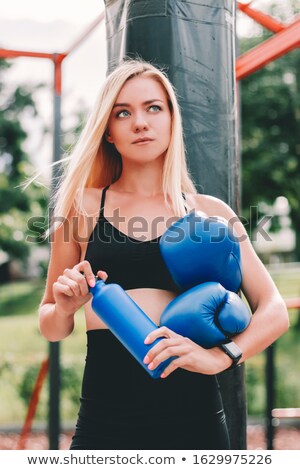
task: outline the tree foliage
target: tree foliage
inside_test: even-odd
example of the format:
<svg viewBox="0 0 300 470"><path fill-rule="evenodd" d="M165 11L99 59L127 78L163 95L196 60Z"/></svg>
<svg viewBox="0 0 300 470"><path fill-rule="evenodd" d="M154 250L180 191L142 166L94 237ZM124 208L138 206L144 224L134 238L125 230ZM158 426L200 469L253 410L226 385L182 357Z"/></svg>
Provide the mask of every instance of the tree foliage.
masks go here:
<svg viewBox="0 0 300 470"><path fill-rule="evenodd" d="M290 217L296 234L300 233L300 132L300 50L296 49L241 81L242 148L242 172L243 190L242 194L243 214L250 221L252 228L256 221L250 218L256 211L250 211L250 206L256 206L263 201L271 205L278 196L284 196L288 199L291 209ZM265 34L261 37L241 40L241 47L242 51L248 50L269 37L270 33ZM300 244L298 235L297 248L297 254L298 260L300 255Z"/></svg>
<svg viewBox="0 0 300 470"><path fill-rule="evenodd" d="M0 250L8 255L10 260L16 259L25 260L29 254L30 246L26 241L26 237L29 231L28 222L32 215L39 215L44 212L47 201L47 197L38 185L33 183L26 191L22 191L20 186L30 174L34 174L34 169L24 148L24 143L27 137L27 133L22 124L22 118L26 113L33 119L37 117L37 111L33 95L34 90L22 85L17 87L14 91L10 91L5 81L5 72L11 65L5 61L0 59L0 88L2 99L0 106L0 166L1 170L0 177Z"/></svg>

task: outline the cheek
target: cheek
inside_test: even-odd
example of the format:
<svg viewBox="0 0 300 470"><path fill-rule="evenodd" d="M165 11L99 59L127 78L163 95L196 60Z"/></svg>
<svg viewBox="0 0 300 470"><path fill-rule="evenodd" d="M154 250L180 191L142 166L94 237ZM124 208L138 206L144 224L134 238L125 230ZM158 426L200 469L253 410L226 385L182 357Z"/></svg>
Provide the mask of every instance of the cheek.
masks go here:
<svg viewBox="0 0 300 470"><path fill-rule="evenodd" d="M124 133L124 126L120 125L120 123L114 123L108 127L109 131L111 137L114 142L120 141L121 138L122 140L122 136Z"/></svg>
<svg viewBox="0 0 300 470"><path fill-rule="evenodd" d="M165 117L164 122L165 120L165 129L168 129L169 133L171 133L172 121L171 114L169 114Z"/></svg>
<svg viewBox="0 0 300 470"><path fill-rule="evenodd" d="M152 121L152 125L158 129L164 130L164 132L171 130L171 116L167 115L169 114L163 113L165 114L161 115Z"/></svg>
<svg viewBox="0 0 300 470"><path fill-rule="evenodd" d="M171 137L172 129L172 125L171 118L166 118L164 121L163 125L160 127L163 129L166 136L166 137L170 138Z"/></svg>

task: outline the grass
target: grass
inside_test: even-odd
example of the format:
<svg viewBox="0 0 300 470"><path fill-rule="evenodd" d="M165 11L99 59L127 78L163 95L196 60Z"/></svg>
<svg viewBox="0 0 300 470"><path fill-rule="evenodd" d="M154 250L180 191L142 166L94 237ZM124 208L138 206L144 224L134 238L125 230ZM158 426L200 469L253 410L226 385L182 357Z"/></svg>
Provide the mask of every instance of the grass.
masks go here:
<svg viewBox="0 0 300 470"><path fill-rule="evenodd" d="M300 312L295 309L290 309L289 314L291 327L288 332L277 340L274 347L275 361L276 366L275 375L275 406L280 408L289 407L300 407L300 400L299 377L300 363L299 320ZM249 414L263 415L265 409L266 395L265 383L266 379L266 353L262 352L249 359L246 364L246 378ZM276 284L279 291L284 298L300 297L300 285L299 281L300 267L291 267L287 269L277 268L270 269L271 276Z"/></svg>
<svg viewBox="0 0 300 470"><path fill-rule="evenodd" d="M27 397L30 390L24 391L24 387L31 388L41 362L48 357L48 341L41 336L38 327L38 307L44 290L44 280L40 281L30 281L14 282L0 286L0 403L0 426L15 424L19 425L24 421L27 408L25 399L21 398L22 392ZM78 377L75 385L77 389L77 403L69 397L70 393L65 392L64 405L62 409L63 420L75 419L79 398L80 378L82 374L86 351L85 324L83 312L81 309L76 315L76 326L74 332L61 343L61 360L64 368L63 373L70 377L70 370L75 369ZM43 388L41 400L38 409L38 419L45 420L47 413L47 383ZM33 377L28 386L26 378L30 372Z"/></svg>
<svg viewBox="0 0 300 470"><path fill-rule="evenodd" d="M0 291L0 317L10 316L13 315L15 316L32 314L35 309L36 311L43 292L43 286L44 282L34 280L30 282L26 281L14 282L1 286Z"/></svg>
<svg viewBox="0 0 300 470"><path fill-rule="evenodd" d="M37 313L44 287L44 280L29 281L14 282L0 286L0 426L19 425L23 423L26 414L27 404L38 369L41 363L48 355L48 342L39 334ZM76 313L76 324L74 332L61 343L62 376L64 384L62 395L63 404L62 409L62 420L74 422L78 409L81 381L86 351L86 345L85 324L83 310ZM291 324L294 325L287 334L280 338L276 344L276 370L278 379L276 387L277 399L276 407L300 407L299 377L297 371L300 371L300 343L298 339L299 331L296 327L297 319L297 312L290 311ZM250 414L263 414L265 405L265 353L261 353L247 361L246 373L247 381L248 402ZM299 272L287 271L273 274L273 278L276 282L281 293L285 297L294 297L299 296ZM48 389L46 383L43 389L36 420L45 421L47 414Z"/></svg>

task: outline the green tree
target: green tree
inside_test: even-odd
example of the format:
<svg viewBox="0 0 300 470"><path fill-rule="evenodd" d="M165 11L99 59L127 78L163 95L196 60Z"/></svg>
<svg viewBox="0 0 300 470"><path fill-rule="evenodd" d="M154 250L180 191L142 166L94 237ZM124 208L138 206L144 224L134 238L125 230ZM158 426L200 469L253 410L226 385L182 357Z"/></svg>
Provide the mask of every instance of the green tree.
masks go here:
<svg viewBox="0 0 300 470"><path fill-rule="evenodd" d="M2 101L0 105L0 166L1 170L0 179L0 252L8 254L9 260L17 259L25 261L30 251L30 244L25 240L29 231L28 221L33 214L38 215L43 213L46 207L47 197L38 184L32 184L27 191L22 191L19 185L23 183L28 175L33 174L34 169L23 147L27 134L22 124L22 117L27 113L33 119L37 118L37 111L33 96L34 90L23 85L10 92L4 80L6 71L11 65L4 60L0 60L0 90L2 97Z"/></svg>
<svg viewBox="0 0 300 470"><path fill-rule="evenodd" d="M288 200L291 207L291 213L292 225L296 234L300 233L300 146L299 138L300 134L300 81L299 73L300 67L300 50L296 49L241 81L242 141L242 169L243 191L242 199L243 207L243 215L251 222L251 227L255 226L256 221L250 218L255 215L255 211L250 212L250 206L256 206L262 201L272 205L277 196L285 196ZM241 40L241 52L248 50L271 35L264 32L262 37ZM300 258L300 239L299 234L297 240L296 257Z"/></svg>

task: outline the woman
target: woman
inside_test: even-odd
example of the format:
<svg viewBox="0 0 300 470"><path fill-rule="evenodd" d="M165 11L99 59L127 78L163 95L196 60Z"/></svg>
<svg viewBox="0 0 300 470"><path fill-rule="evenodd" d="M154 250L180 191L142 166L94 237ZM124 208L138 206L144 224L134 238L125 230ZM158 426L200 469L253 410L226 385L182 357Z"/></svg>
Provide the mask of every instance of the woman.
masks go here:
<svg viewBox="0 0 300 470"><path fill-rule="evenodd" d="M161 379L153 380L116 339L92 310L88 285L93 287L95 274L104 280L119 283L150 318L157 324L164 309L179 293L161 258L158 244L160 237L175 220L194 209L210 216L220 216L235 221L234 229L240 240L243 271L242 289L254 314L248 329L234 338L243 353L242 362L265 348L288 329L288 318L285 306L273 282L254 252L241 223L236 221L236 215L225 203L213 197L197 194L187 170L184 151L180 113L173 88L164 74L148 63L131 59L118 67L107 79L70 160L67 171L56 197L52 233L52 248L46 287L39 311L41 332L49 341L59 341L73 331L75 313L84 304L88 344L78 422L70 449L228 449L230 445L216 374L230 367L231 359L219 348L205 349L164 327L151 334L148 343L161 336L166 338L148 352L145 362L151 370L168 357L179 356L165 370Z"/></svg>

